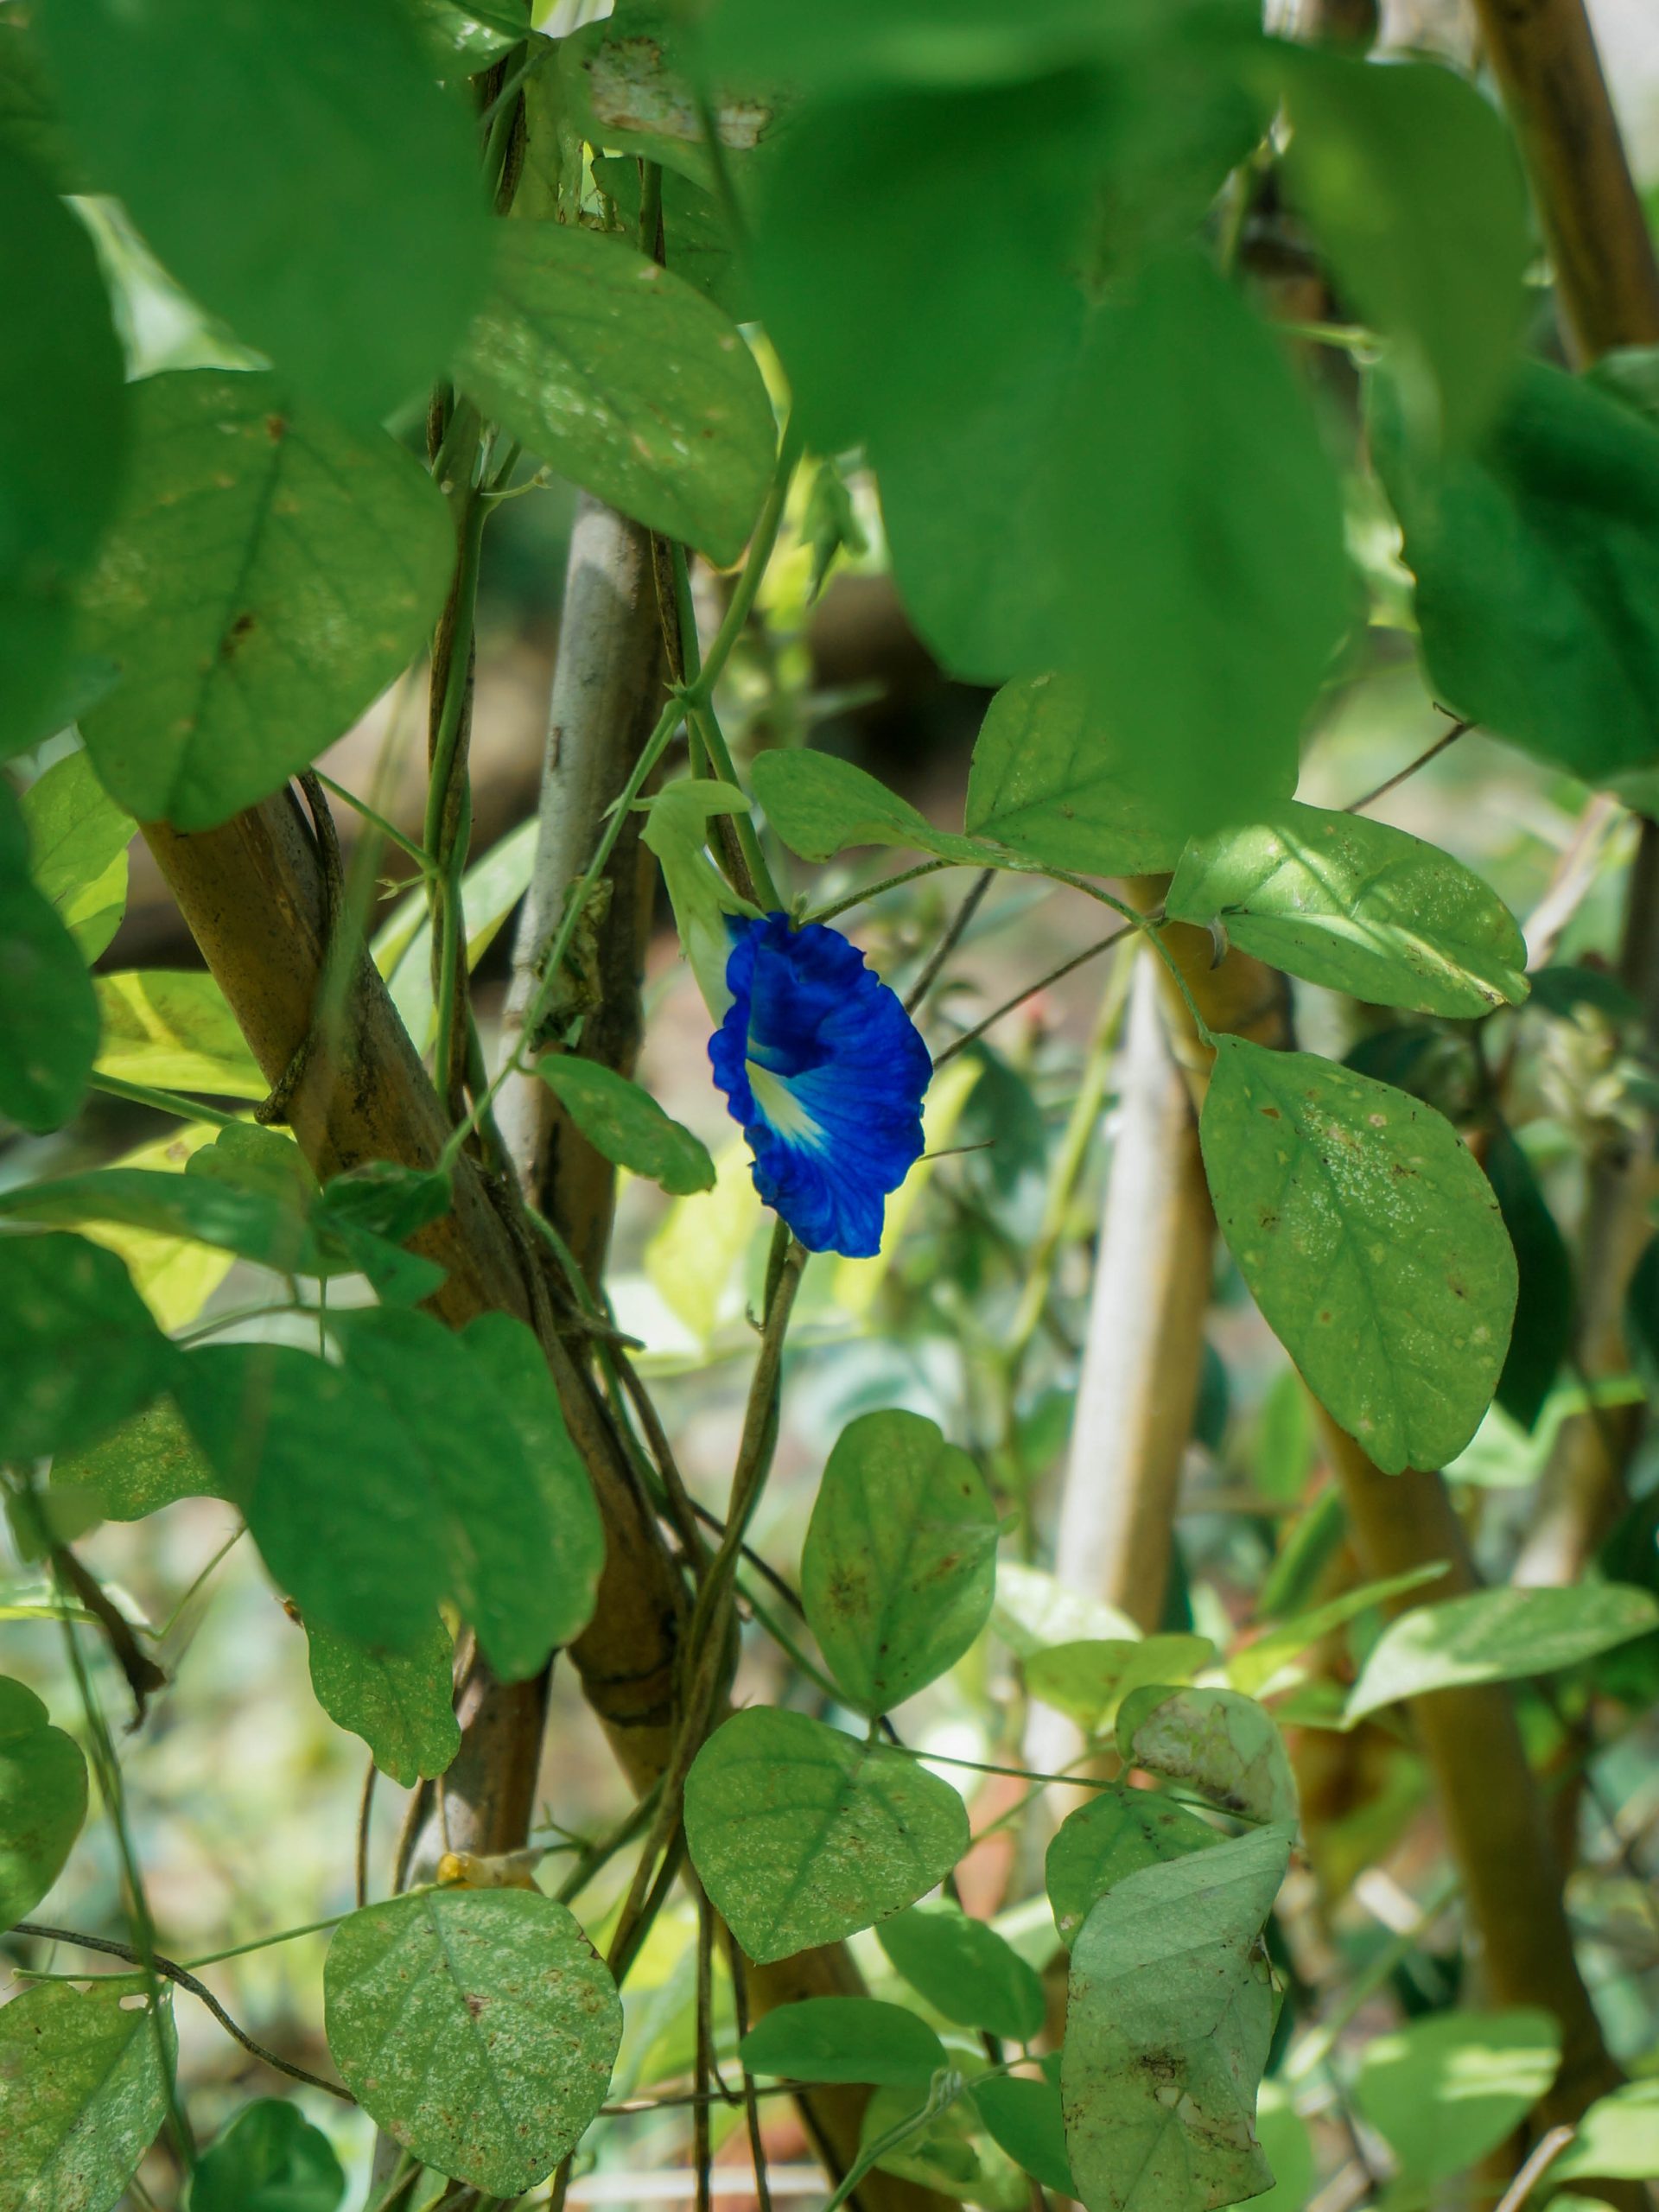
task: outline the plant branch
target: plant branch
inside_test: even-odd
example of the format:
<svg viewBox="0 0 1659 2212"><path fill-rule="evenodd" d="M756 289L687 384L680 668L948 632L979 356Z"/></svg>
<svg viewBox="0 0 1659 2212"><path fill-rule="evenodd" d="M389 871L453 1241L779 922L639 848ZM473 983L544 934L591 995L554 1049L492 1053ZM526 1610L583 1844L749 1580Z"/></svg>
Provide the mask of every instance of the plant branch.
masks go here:
<svg viewBox="0 0 1659 2212"><path fill-rule="evenodd" d="M147 1963L162 1977L176 1984L198 1999L224 2029L244 2049L273 2069L352 2105L358 2101L346 2088L284 2060L250 2036L232 2018L207 1986L181 1964L152 1950L147 1958L132 1946L58 1927L23 1921L15 1923L10 1933L45 1942L66 1943L142 1967Z"/></svg>

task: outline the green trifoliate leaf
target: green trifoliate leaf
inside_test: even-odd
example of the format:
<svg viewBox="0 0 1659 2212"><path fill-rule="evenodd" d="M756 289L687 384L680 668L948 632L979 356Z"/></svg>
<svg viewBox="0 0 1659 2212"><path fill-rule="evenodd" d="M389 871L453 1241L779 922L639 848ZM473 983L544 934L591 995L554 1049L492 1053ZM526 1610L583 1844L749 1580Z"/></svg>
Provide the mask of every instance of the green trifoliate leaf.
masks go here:
<svg viewBox="0 0 1659 2212"><path fill-rule="evenodd" d="M968 1847L966 1811L957 1793L901 1753L842 1733L800 1714L772 1708L741 1712L716 1732L697 1755L685 1788L685 1826L690 1856L709 1896L748 1957L760 1964L847 1936L911 1905L942 1878Z"/></svg>
<svg viewBox="0 0 1659 2212"><path fill-rule="evenodd" d="M714 1186L715 1166L701 1140L666 1114L644 1088L605 1065L572 1054L544 1056L535 1071L558 1098L582 1134L604 1158L637 1175L654 1180L672 1195L683 1196Z"/></svg>
<svg viewBox="0 0 1659 2212"><path fill-rule="evenodd" d="M1516 1293L1516 1262L1491 1186L1447 1121L1405 1093L1304 1052L1274 1052L1235 1037L1223 1037L1200 1121L1204 1159L1222 1230L1262 1313L1322 1402L1385 1471L1441 1465L1467 1444L1489 1402L1503 1365Z"/></svg>
<svg viewBox="0 0 1659 2212"><path fill-rule="evenodd" d="M1091 1800L1066 1818L1048 1847L1044 1878L1060 1940L1069 1947L1096 1901L1133 1872L1217 1845L1224 1840L1218 1831L1191 1811L1153 1791L1114 1783L1103 1789Z"/></svg>
<svg viewBox="0 0 1659 2212"><path fill-rule="evenodd" d="M903 2006L864 1997L830 1997L785 2005L768 2013L741 2041L739 2053L750 2073L809 2082L837 2081L925 2088L935 2072L948 2063L944 2049L933 2028Z"/></svg>
<svg viewBox="0 0 1659 2212"><path fill-rule="evenodd" d="M1253 2132L1256 2094L1270 2045L1274 2011L1268 1963L1257 1940L1287 1866L1289 1831L1275 1827L1129 1876L1094 1905L1073 1948L1061 2082L1067 2146L1081 2200L1090 2212L1205 2212L1262 2193L1274 2180Z"/></svg>
<svg viewBox="0 0 1659 2212"><path fill-rule="evenodd" d="M122 664L122 682L83 721L83 735L102 781L139 819L165 818L184 830L209 828L274 790L336 739L423 646L443 599L453 557L453 534L441 493L413 458L378 429L350 430L293 400L273 376L196 370L151 377L133 386L134 454L120 509L80 596L83 642Z"/></svg>
<svg viewBox="0 0 1659 2212"><path fill-rule="evenodd" d="M0 1370L7 1380L0 1396L0 1460L23 1460L88 1446L155 1398L174 1376L179 1359L134 1290L126 1269L116 1256L77 1236L57 1233L0 1237Z"/></svg>
<svg viewBox="0 0 1659 2212"><path fill-rule="evenodd" d="M1046 2005L1039 1975L996 1930L946 1900L913 1907L881 1923L878 1938L891 1963L925 2001L947 2019L1023 2044L1029 2043L1042 2028Z"/></svg>
<svg viewBox="0 0 1659 2212"><path fill-rule="evenodd" d="M1223 830L1186 848L1165 904L1171 918L1205 926L1217 920L1237 948L1300 977L1363 999L1458 1019L1476 1016L1527 997L1526 946L1512 914L1478 875L1441 850L1389 825L1360 817L1292 804L1262 823Z"/></svg>
<svg viewBox="0 0 1659 2212"><path fill-rule="evenodd" d="M435 85L408 10L397 0L357 0L344 12L324 0L286 0L282 9L214 0L64 0L43 12L38 27L66 117L101 189L118 194L162 263L201 302L327 404L361 419L378 418L410 399L436 376L476 299L487 226L467 110Z"/></svg>
<svg viewBox="0 0 1659 2212"><path fill-rule="evenodd" d="M568 1909L534 1891L447 1889L396 1898L353 1915L332 1939L325 1972L326 2030L331 2055L372 2119L425 2164L493 2196L514 2199L546 2177L580 2139L604 2098L620 2044L623 2015L613 1980Z"/></svg>
<svg viewBox="0 0 1659 2212"><path fill-rule="evenodd" d="M377 1766L399 1785L411 1788L419 1778L440 1776L452 1762L461 1741L452 1695L453 1642L441 1619L435 1616L425 1641L406 1655L375 1649L317 1622L308 1627L309 1671L315 1698L336 1725L358 1735L369 1745Z"/></svg>
<svg viewBox="0 0 1659 2212"><path fill-rule="evenodd" d="M1214 1688L1165 1688L1150 1686L1135 1692L1118 1710L1116 1745L1126 1767L1139 1767L1172 1781L1237 1816L1257 1821L1294 1824L1298 1811L1295 1783L1279 1729L1264 1708L1233 1690Z"/></svg>
<svg viewBox="0 0 1659 2212"><path fill-rule="evenodd" d="M1409 2181L1419 2184L1446 2181L1469 2171L1514 2133L1555 2077L1561 2055L1561 2028L1551 2012L1519 2006L1501 2012L1447 2011L1370 2038L1360 2055L1353 2082L1353 2099L1363 2118L1387 2140Z"/></svg>
<svg viewBox="0 0 1659 2212"><path fill-rule="evenodd" d="M163 1992L160 2023L150 2014L141 1980L110 1975L82 1992L67 1982L32 1987L0 2009L0 2204L15 2212L88 2212L113 2205L124 2191L161 2125L167 2107L166 2073L174 2064L175 2040L168 1994Z"/></svg>
<svg viewBox="0 0 1659 2212"><path fill-rule="evenodd" d="M1659 429L1588 383L1535 361L1521 369L1499 416L1475 452L1437 465L1408 438L1399 392L1382 377L1373 379L1373 457L1404 530L1404 560L1417 579L1415 606L1426 664L1438 696L1458 712L1586 782L1600 783L1652 764L1659 742Z"/></svg>
<svg viewBox="0 0 1659 2212"><path fill-rule="evenodd" d="M1147 798L1144 780L1082 682L1048 675L1006 684L991 702L975 746L965 808L969 830L1007 846L1039 865L1091 874L1135 874L1167 868L1179 852L1183 838Z"/></svg>
<svg viewBox="0 0 1659 2212"><path fill-rule="evenodd" d="M70 753L54 764L23 793L20 805L29 834L30 874L72 935L84 959L90 963L105 949L121 921L127 894L127 848L135 833L135 823L102 791L84 750Z"/></svg>
<svg viewBox="0 0 1659 2212"><path fill-rule="evenodd" d="M71 1738L49 1724L45 1706L24 1684L0 1675L0 1929L7 1929L30 1913L56 1880L85 1818L87 1799L86 1768L82 1754Z"/></svg>
<svg viewBox="0 0 1659 2212"><path fill-rule="evenodd" d="M1308 216L1355 308L1402 348L1401 369L1414 410L1428 437L1459 444L1484 427L1513 373L1525 311L1524 277L1532 250L1525 177L1499 108L1451 68L1424 61L1376 66L1327 51L1282 48L1291 136L1283 170L1293 196Z"/></svg>
<svg viewBox="0 0 1659 2212"><path fill-rule="evenodd" d="M0 296L14 303L0 370L0 664L7 671L0 694L0 760L51 734L70 660L70 594L74 581L92 556L118 491L127 437L128 394L107 295L88 231L58 197L54 183L16 149L0 121ZM7 24L0 54L16 54L35 30Z"/></svg>
<svg viewBox="0 0 1659 2212"><path fill-rule="evenodd" d="M82 955L61 918L29 876L29 839L10 788L0 783L0 1112L34 1132L54 1129L71 1118L82 1101L98 1046L98 1007Z"/></svg>
<svg viewBox="0 0 1659 2212"><path fill-rule="evenodd" d="M982 1477L969 1455L947 1442L934 1422L908 1412L889 1411L862 1415L842 1432L827 1462L802 1554L803 1599L809 1622L839 1686L856 1708L874 1718L922 1688L961 1657L988 1619L995 1592L997 1516Z"/></svg>
<svg viewBox="0 0 1659 2212"><path fill-rule="evenodd" d="M757 365L736 328L708 299L617 238L548 221L499 225L492 292L458 355L457 373L466 390L533 454L633 518L729 564L741 554L772 476L776 442L773 413ZM671 381L660 373L664 359L676 364Z"/></svg>
<svg viewBox="0 0 1659 2212"><path fill-rule="evenodd" d="M1416 1607L1389 1624L1373 1647L1347 1704L1344 1719L1350 1724L1400 1699L1471 1683L1529 1678L1570 1667L1659 1627L1659 1599L1645 1590L1624 1584L1592 1584L1571 1588L1519 1588L1479 1592Z"/></svg>
<svg viewBox="0 0 1659 2212"><path fill-rule="evenodd" d="M191 2186L190 2212L335 2212L346 2192L346 2175L328 2139L308 2122L296 2106L270 2098L244 2107L200 2159Z"/></svg>

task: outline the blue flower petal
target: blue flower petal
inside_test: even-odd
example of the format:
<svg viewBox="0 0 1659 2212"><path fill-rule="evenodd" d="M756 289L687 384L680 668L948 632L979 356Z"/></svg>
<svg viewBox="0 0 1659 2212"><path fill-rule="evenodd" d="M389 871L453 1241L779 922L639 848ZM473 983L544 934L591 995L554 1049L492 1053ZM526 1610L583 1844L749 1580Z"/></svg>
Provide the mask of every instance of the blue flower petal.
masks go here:
<svg viewBox="0 0 1659 2212"><path fill-rule="evenodd" d="M898 997L870 970L859 950L836 931L816 923L794 931L784 913L773 912L759 920L734 921L726 980L734 1001L709 1046L715 1077L753 1149L754 1187L809 1249L869 1257L880 1249L886 1196L898 1187L923 1148L920 1103L932 1070L926 1048Z"/></svg>

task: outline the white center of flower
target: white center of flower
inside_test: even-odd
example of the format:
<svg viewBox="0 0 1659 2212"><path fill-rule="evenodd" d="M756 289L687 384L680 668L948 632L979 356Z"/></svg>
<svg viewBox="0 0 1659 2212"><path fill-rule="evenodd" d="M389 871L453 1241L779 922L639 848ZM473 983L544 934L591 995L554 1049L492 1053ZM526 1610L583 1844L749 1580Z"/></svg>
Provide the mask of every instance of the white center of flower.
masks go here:
<svg viewBox="0 0 1659 2212"><path fill-rule="evenodd" d="M820 1148L825 1141L823 1131L781 1078L751 1058L746 1060L746 1071L758 1109L775 1132L787 1142L811 1149Z"/></svg>

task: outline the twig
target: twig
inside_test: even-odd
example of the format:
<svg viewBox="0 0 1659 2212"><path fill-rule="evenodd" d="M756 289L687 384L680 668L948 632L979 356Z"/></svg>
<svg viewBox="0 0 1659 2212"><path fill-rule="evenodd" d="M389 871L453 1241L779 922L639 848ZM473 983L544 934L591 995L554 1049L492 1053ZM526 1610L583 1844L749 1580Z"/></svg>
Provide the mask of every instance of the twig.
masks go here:
<svg viewBox="0 0 1659 2212"><path fill-rule="evenodd" d="M227 2033L248 2052L277 2071L353 2105L358 2101L346 2088L287 2062L251 2037L234 2021L208 1988L181 1964L152 1949L147 1962L157 1974L178 1985L201 2001ZM18 1921L10 1933L49 1942L63 1942L142 1967L147 1961L133 1946L54 1926Z"/></svg>
<svg viewBox="0 0 1659 2212"><path fill-rule="evenodd" d="M354 1895L356 1906L360 1910L366 1906L368 1900L368 1867L371 1821L378 1768L372 1754L366 1765L357 1819L354 1863Z"/></svg>
<svg viewBox="0 0 1659 2212"><path fill-rule="evenodd" d="M1539 2139L1495 2208L1495 2212L1519 2212L1548 2169L1574 2137L1577 2129L1565 2125L1552 2127Z"/></svg>
<svg viewBox="0 0 1659 2212"><path fill-rule="evenodd" d="M767 2163L755 2082L747 2065L742 2066L741 2077L747 2131L755 2182L756 2212L772 2212ZM746 1970L739 1946L728 1939L727 1949L740 2051L750 2024Z"/></svg>
<svg viewBox="0 0 1659 2212"><path fill-rule="evenodd" d="M1469 720L1457 720L1446 732L1410 763L1362 797L1350 803L1343 810L1349 813L1362 813L1376 801L1416 774L1475 726Z"/></svg>
<svg viewBox="0 0 1659 2212"><path fill-rule="evenodd" d="M1093 944L1027 985L969 1029L959 1034L932 1057L936 1071L1033 995L1065 976L1077 968L1138 931L1141 924L1128 924Z"/></svg>
<svg viewBox="0 0 1659 2212"><path fill-rule="evenodd" d="M67 1545L53 1545L50 1560L60 1580L70 1587L86 1613L94 1617L127 1683L136 1707L133 1728L138 1727L145 1718L148 1697L167 1687L168 1678L163 1669L139 1648L131 1627L96 1580Z"/></svg>
<svg viewBox="0 0 1659 2212"><path fill-rule="evenodd" d="M906 1011L914 1016L949 958L960 943L990 887L996 871L988 868L981 871L905 999Z"/></svg>

